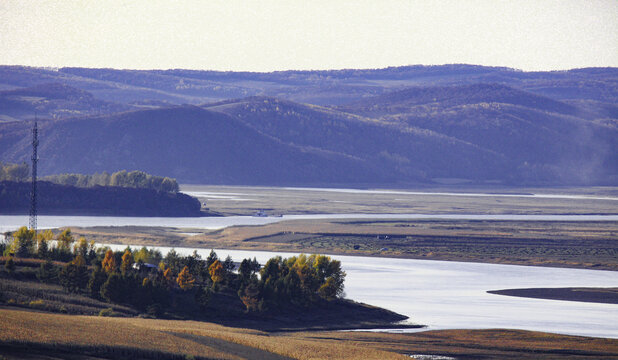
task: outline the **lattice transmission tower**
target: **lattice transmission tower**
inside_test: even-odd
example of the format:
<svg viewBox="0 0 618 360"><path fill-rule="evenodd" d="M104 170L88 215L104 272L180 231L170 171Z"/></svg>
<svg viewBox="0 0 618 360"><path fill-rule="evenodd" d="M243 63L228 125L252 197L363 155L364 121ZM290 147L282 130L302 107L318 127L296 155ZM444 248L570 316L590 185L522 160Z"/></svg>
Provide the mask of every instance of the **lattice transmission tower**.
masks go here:
<svg viewBox="0 0 618 360"><path fill-rule="evenodd" d="M38 132L37 117L35 116L34 124L32 131L32 148L33 150L31 159L32 161L32 175L31 194L31 198L29 220L29 226L31 230L37 231L37 171L38 155L37 151L38 147Z"/></svg>

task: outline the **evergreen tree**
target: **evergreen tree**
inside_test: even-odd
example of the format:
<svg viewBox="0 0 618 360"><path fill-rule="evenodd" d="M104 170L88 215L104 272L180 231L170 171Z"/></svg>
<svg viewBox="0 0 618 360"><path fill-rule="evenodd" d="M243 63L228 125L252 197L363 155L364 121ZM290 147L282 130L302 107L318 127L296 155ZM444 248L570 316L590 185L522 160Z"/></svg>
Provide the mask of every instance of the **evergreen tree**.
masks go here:
<svg viewBox="0 0 618 360"><path fill-rule="evenodd" d="M214 262L218 260L218 257L215 251L213 249L209 254L209 255L206 260L207 267L210 268L210 267Z"/></svg>
<svg viewBox="0 0 618 360"><path fill-rule="evenodd" d="M69 292L78 292L83 289L85 289L88 283L89 277L88 270L85 265L85 261L82 257L78 255L74 260L63 267L58 276L60 284Z"/></svg>
<svg viewBox="0 0 618 360"><path fill-rule="evenodd" d="M92 272L89 279L88 286L87 285L90 296L97 298L102 298L100 293L102 285L106 282L108 278L108 274L100 267L96 266Z"/></svg>
<svg viewBox="0 0 618 360"><path fill-rule="evenodd" d="M101 287L100 293L101 297L109 302L121 303L125 301L126 297L126 293L124 281L118 273L110 273L105 283Z"/></svg>
<svg viewBox="0 0 618 360"><path fill-rule="evenodd" d="M40 282L53 283L57 281L58 275L58 271L55 265L48 259L43 263L40 266L38 270L36 275Z"/></svg>

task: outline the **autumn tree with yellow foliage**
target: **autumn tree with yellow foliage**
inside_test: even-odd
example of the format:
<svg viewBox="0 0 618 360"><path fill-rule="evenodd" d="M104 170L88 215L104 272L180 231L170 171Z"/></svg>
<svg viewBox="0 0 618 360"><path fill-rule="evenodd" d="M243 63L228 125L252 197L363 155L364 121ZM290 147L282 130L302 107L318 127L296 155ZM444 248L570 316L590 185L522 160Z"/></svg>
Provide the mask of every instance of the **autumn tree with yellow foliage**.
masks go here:
<svg viewBox="0 0 618 360"><path fill-rule="evenodd" d="M194 287L195 279L193 276L189 271L188 267L184 265L184 267L179 274L176 280L177 283L179 287L183 290L188 290Z"/></svg>
<svg viewBox="0 0 618 360"><path fill-rule="evenodd" d="M214 284L215 284L219 283L223 281L225 277L225 271L223 265L219 260L215 260L210 266L208 270L212 280Z"/></svg>
<svg viewBox="0 0 618 360"><path fill-rule="evenodd" d="M122 275L125 275L131 270L134 263L132 252L128 249L126 249L122 257L122 262L120 268Z"/></svg>
<svg viewBox="0 0 618 360"><path fill-rule="evenodd" d="M116 271L117 270L117 266L113 251L109 249L106 253L104 258L101 264L102 269L107 273L112 273Z"/></svg>

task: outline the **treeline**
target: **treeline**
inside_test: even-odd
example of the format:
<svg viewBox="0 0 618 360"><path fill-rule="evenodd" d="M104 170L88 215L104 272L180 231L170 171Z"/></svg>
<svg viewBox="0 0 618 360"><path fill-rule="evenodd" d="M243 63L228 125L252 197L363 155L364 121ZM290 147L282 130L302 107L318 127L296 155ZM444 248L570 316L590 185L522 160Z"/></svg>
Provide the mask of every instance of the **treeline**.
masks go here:
<svg viewBox="0 0 618 360"><path fill-rule="evenodd" d="M148 189L157 191L175 193L179 191L179 186L176 179L152 175L139 170L130 171L122 170L111 174L106 172L91 174L93 175L81 174L61 174L42 177L41 180L50 182L61 185L80 187L87 188L98 186L109 186ZM0 181L10 181L21 182L30 181L30 165L25 163L17 164L0 162Z"/></svg>
<svg viewBox="0 0 618 360"><path fill-rule="evenodd" d="M167 192L148 189L111 186L98 186L86 188L56 184L41 180L38 184L38 210L39 214L61 215L70 214L112 216L202 216L200 200L179 192ZM30 206L30 184L26 182L0 181L0 214L27 214Z"/></svg>
<svg viewBox="0 0 618 360"><path fill-rule="evenodd" d="M4 163L0 162L0 181L10 181L21 182L30 180L30 168L28 164L24 163L20 164Z"/></svg>
<svg viewBox="0 0 618 360"><path fill-rule="evenodd" d="M244 311L253 313L276 312L285 308L307 308L325 301L331 301L343 295L345 273L341 268L341 262L322 255L301 255L284 259L280 257L271 258L263 267L255 259L244 259L237 268L231 258L220 259L213 250L205 260L195 251L192 255L182 256L172 249L164 256L157 250L142 248L138 250L128 247L122 251L114 251L105 247L96 247L93 241L88 242L85 238L74 239L69 228L56 236L49 230L35 235L34 231L23 227L9 235L10 243L4 244L5 268L10 272L15 269L15 257L23 258L32 257L46 260L37 271L37 278L43 282L60 284L68 292L79 293L112 303L129 305L152 316L179 313L196 317L207 317L212 308L211 299L218 297L234 300L244 307ZM67 262L62 266L57 265L57 261Z"/></svg>
<svg viewBox="0 0 618 360"><path fill-rule="evenodd" d="M150 189L158 191L169 192L175 193L179 191L179 186L176 180L168 177L162 177L148 174L141 171L130 171L122 170L111 174L104 172L91 175L77 174L63 174L46 176L41 179L52 182L57 184L80 187L111 186Z"/></svg>

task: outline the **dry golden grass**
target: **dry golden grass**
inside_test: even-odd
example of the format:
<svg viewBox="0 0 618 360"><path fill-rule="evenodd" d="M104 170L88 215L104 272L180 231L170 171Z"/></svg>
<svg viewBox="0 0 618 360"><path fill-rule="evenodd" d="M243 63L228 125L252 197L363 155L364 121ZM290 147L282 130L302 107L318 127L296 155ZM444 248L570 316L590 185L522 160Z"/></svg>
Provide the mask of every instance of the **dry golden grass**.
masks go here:
<svg viewBox="0 0 618 360"><path fill-rule="evenodd" d="M6 309L0 309L0 342L31 342L35 343L90 347L95 346L122 347L222 359L265 359L273 357L303 359L404 359L413 354L429 354L471 358L496 359L567 359L618 358L618 339L591 338L515 330L459 330L429 331L406 334L398 334L363 332L322 332L268 333L256 330L227 327L209 323L190 321L160 320L133 318L110 318L62 315Z"/></svg>
<svg viewBox="0 0 618 360"><path fill-rule="evenodd" d="M368 256L384 256L423 259L467 261L527 265L568 267L618 270L615 254L618 249L618 228L615 222L470 221L420 220L416 221L394 220L366 221L324 220L298 220L286 221L260 226L237 226L215 231L191 230L203 234L180 237L181 230L168 228L114 228L74 229L75 233L105 243L116 243L132 245L142 245L177 246L199 248L223 248L228 249L323 253ZM383 240L388 233L390 239ZM376 235L383 235L379 240Z"/></svg>
<svg viewBox="0 0 618 360"><path fill-rule="evenodd" d="M256 349L256 358L261 354L260 350L297 359L405 359L402 355L362 345L350 344L343 344L339 341L275 335L254 330L231 328L214 324L192 321L157 320L134 318L112 318L63 315L4 309L0 309L0 341L25 341L46 344L63 344L79 346L118 346L213 358L228 359L253 358L253 356L236 357L235 353L246 353L246 347ZM196 341L174 334L190 334L200 336L202 341ZM213 341L217 339L224 341Z"/></svg>
<svg viewBox="0 0 618 360"><path fill-rule="evenodd" d="M617 213L616 201L596 200L490 196L486 197L466 196L445 196L427 193L458 192L481 193L509 192L513 194L537 193L546 194L561 194L618 197L618 187L552 188L523 188L517 189L444 187L418 189L423 194L413 194L414 190L374 193L358 193L291 189L270 187L220 186L207 186L187 185L182 187L183 191L207 192L224 196L217 198L203 198L210 210L227 215L250 215L261 209L265 209L272 214L335 213L461 213L498 214L586 214Z"/></svg>
<svg viewBox="0 0 618 360"><path fill-rule="evenodd" d="M492 329L490 330L454 330L430 331L408 334L395 334L360 332L341 332L305 333L295 335L301 337L305 336L314 339L333 339L367 345L380 349L385 349L410 354L435 354L455 357L493 359L577 359L618 358L618 340L612 339L592 338L516 330L508 330Z"/></svg>
<svg viewBox="0 0 618 360"><path fill-rule="evenodd" d="M134 321L139 319L111 318L52 314L2 309L0 313L0 341L23 341L47 344L62 344L82 346L119 346L149 350L156 350L180 354L185 354L225 359L238 359L209 347L197 345L193 342L178 338L147 327L138 327Z"/></svg>

